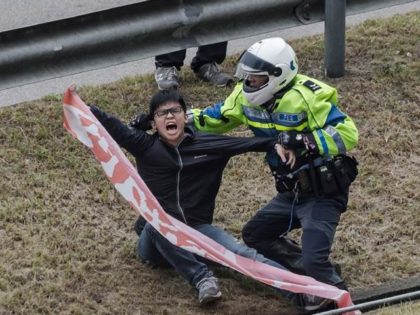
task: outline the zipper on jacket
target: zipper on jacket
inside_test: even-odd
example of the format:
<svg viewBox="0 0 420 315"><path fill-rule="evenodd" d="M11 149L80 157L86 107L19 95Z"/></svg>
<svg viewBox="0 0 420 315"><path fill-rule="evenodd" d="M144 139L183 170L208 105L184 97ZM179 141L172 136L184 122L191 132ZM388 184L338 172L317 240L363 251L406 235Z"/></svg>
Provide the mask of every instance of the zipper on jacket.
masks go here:
<svg viewBox="0 0 420 315"><path fill-rule="evenodd" d="M179 152L178 147L179 146L175 147L176 152L177 152L179 164L179 169L177 175L176 196L177 194L177 205L178 209L181 214L183 218L185 223L187 224L187 221L182 208L180 204L180 180L181 170L183 169L183 165L180 153Z"/></svg>

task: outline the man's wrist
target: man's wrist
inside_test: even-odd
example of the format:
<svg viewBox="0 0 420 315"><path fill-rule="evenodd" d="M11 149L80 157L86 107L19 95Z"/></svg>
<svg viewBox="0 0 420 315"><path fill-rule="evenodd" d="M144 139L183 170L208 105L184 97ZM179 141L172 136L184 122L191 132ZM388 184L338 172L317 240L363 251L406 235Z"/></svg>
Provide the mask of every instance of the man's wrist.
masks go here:
<svg viewBox="0 0 420 315"><path fill-rule="evenodd" d="M317 151L317 146L314 137L311 133L300 133L296 131L292 130L290 131L283 131L279 133L278 138L278 143L286 149L294 149L292 150L301 149L306 149L312 152Z"/></svg>

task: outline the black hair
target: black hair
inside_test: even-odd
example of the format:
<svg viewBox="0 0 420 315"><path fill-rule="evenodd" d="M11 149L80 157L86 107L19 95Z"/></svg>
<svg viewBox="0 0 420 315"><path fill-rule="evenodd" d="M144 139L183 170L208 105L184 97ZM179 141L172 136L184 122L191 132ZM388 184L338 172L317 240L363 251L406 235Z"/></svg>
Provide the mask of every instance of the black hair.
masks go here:
<svg viewBox="0 0 420 315"><path fill-rule="evenodd" d="M175 102L179 103L184 111L185 113L186 111L186 104L184 100L180 94L175 90L160 90L152 96L152 97L149 104L149 116L151 121L153 118L154 113L160 105L161 105L168 102Z"/></svg>
<svg viewBox="0 0 420 315"><path fill-rule="evenodd" d="M152 129L151 122L154 118L154 114L158 107L163 104L169 102L178 102L186 113L186 103L182 97L177 91L173 90L161 90L154 94L151 99L149 105L149 113L147 114L143 113L138 115L127 124L132 128L141 130L146 131Z"/></svg>

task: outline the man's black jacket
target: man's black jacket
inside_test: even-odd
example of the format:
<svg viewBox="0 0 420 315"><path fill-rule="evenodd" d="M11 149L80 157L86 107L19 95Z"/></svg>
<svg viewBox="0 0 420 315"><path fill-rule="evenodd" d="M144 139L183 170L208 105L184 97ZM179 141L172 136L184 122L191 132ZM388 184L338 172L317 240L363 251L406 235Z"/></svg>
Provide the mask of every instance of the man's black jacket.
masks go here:
<svg viewBox="0 0 420 315"><path fill-rule="evenodd" d="M177 147L170 146L161 140L157 133L151 135L143 131L129 128L119 120L92 106L91 110L115 141L135 157L139 174L165 211L172 216L191 226L207 223L212 224L215 201L221 182L223 170L231 156L251 151L264 152L273 149L277 140L269 138L245 138L231 137L197 132L187 127L185 131L185 137Z"/></svg>

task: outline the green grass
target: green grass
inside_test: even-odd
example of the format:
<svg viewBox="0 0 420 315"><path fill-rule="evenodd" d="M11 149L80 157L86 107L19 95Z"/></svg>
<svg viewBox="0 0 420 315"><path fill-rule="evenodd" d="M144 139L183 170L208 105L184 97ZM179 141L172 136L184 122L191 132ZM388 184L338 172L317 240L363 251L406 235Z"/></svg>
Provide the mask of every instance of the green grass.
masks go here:
<svg viewBox="0 0 420 315"><path fill-rule="evenodd" d="M90 152L66 132L62 126L61 95L50 95L42 100L0 109L0 158L2 178L0 184L0 314L293 314L293 309L270 288L230 271L217 269L224 297L221 302L209 308L199 308L193 289L172 271L152 269L138 263L135 254L136 236L132 229L135 213L110 184ZM360 144L354 152L360 163L360 175L352 187L349 206L338 229L332 257L342 264L344 277L353 290L419 274L419 201L420 137L419 124L420 114L419 63L420 13L416 12L383 20L371 20L347 31L346 74L344 78L330 79L323 76L323 36L317 36L296 40L291 43L298 55L302 72L328 82L340 89L340 107L354 118L360 132ZM238 235L244 223L274 195L274 184L260 154L247 154L233 159L228 166L217 202L216 223ZM79 94L88 103L94 103L127 121L137 112L146 109L150 97L156 90L152 75L124 79L102 87L79 87ZM230 89L217 89L197 80L187 66L182 71L182 91L190 105L202 107L224 99L230 93ZM233 72L235 56L225 61L224 68ZM415 306L393 314L415 314ZM240 135L251 135L242 128L234 133Z"/></svg>

